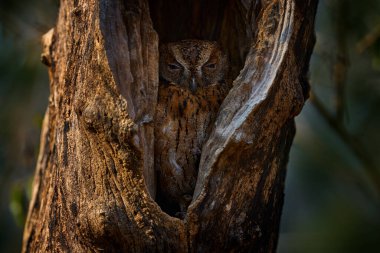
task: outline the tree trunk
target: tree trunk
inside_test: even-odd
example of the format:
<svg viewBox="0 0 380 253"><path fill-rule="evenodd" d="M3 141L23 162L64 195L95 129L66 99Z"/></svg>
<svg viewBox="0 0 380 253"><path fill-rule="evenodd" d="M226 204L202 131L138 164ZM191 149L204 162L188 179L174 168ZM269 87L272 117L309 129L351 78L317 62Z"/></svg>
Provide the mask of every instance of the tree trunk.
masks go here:
<svg viewBox="0 0 380 253"><path fill-rule="evenodd" d="M159 0L81 0L77 1L61 1L57 26L43 37L43 62L49 67L50 83L50 96L41 134L41 146L35 177L32 198L24 234L23 252L251 252L275 252L278 236L288 155L295 131L293 118L299 113L308 95L307 71L314 40L313 29L317 0L232 1L228 0L191 1ZM229 52L234 81L233 86L222 105L212 132L203 149L195 192L185 220L181 220L165 214L155 202L154 147L153 125L158 86L158 39L163 42L189 38L216 40Z"/></svg>

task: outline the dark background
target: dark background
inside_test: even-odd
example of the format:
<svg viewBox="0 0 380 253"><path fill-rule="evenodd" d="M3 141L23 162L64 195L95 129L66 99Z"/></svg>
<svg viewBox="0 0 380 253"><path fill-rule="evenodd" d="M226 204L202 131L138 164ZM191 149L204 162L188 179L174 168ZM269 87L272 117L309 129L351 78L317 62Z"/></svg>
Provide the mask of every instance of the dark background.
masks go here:
<svg viewBox="0 0 380 253"><path fill-rule="evenodd" d="M308 100L300 116L296 117L297 133L291 152L286 185L286 191L279 246L279 253L380 252L380 186L375 184L380 182L380 111L380 0L322 0L319 5L316 26L317 41L311 63L310 76L312 99ZM0 1L0 252L20 252L23 226L25 220L32 179L38 151L41 123L47 104L49 92L47 70L40 62L40 37L54 25L58 9L58 0Z"/></svg>

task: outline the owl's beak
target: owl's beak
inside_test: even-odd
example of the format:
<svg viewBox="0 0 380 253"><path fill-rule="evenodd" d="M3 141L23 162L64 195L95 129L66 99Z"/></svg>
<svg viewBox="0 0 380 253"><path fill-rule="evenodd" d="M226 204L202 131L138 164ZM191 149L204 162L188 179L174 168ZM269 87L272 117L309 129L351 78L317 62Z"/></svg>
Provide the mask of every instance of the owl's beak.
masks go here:
<svg viewBox="0 0 380 253"><path fill-rule="evenodd" d="M194 94L196 92L197 86L195 79L195 77L192 77L190 85L190 89Z"/></svg>

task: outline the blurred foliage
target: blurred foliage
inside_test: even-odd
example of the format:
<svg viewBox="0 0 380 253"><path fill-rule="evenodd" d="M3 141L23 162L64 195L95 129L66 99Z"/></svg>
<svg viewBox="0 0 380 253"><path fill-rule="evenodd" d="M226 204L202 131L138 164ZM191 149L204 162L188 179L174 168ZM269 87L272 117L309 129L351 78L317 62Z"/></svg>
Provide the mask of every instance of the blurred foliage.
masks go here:
<svg viewBox="0 0 380 253"><path fill-rule="evenodd" d="M0 135L0 252L20 252L23 226L26 215L31 181L37 157L41 121L48 102L48 77L46 69L39 61L41 49L40 44L40 39L43 33L47 32L54 24L57 13L58 1L46 0L19 1L0 1Z"/></svg>
<svg viewBox="0 0 380 253"><path fill-rule="evenodd" d="M378 252L378 243L380 239L380 194L375 178L379 177L380 119L380 16L380 0L320 0L316 25L317 42L311 62L310 78L313 99L307 102L301 115L297 117L297 133L291 153L286 186L286 195L279 246L279 253L330 252ZM22 236L22 228L30 195L30 185L38 153L40 127L48 97L48 80L46 68L39 61L41 49L39 43L40 37L54 25L58 4L58 0L0 1L0 210L0 252L20 252Z"/></svg>
<svg viewBox="0 0 380 253"><path fill-rule="evenodd" d="M303 111L297 118L297 133L291 153L286 186L286 192L279 247L279 253L328 252L367 253L379 251L380 229L380 172L379 168L380 136L380 69L378 64L380 60L380 0L364 0L360 1L348 0L320 0L316 25L317 41L312 58L310 72L310 81L312 88L312 98L307 102Z"/></svg>
<svg viewBox="0 0 380 253"><path fill-rule="evenodd" d="M24 185L24 181L23 184L17 183L13 183L10 193L10 198L9 207L12 214L15 220L16 224L20 227L24 225L27 213L28 203L29 199L26 193L27 191L26 187L28 188L32 186L29 184Z"/></svg>

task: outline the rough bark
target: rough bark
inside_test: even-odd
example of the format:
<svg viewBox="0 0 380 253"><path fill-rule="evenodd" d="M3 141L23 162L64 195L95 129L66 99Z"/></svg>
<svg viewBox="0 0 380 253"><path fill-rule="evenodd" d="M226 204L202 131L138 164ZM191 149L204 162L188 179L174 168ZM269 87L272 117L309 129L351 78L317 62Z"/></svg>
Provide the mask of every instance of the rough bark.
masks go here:
<svg viewBox="0 0 380 253"><path fill-rule="evenodd" d="M295 131L293 118L300 112L308 93L306 75L314 41L313 29L317 0L233 1L181 1L182 5L175 7L178 1L116 0L79 0L61 2L57 26L44 37L43 62L49 67L50 83L50 96L41 134L41 147L35 176L32 199L24 233L23 252L272 252L276 249L288 155ZM154 200L155 182L153 159L153 117L157 98L158 76L158 37L164 41L188 38L214 39L219 41L230 54L234 84L222 105L211 136L203 148L196 190L185 220L174 218L161 211Z"/></svg>

